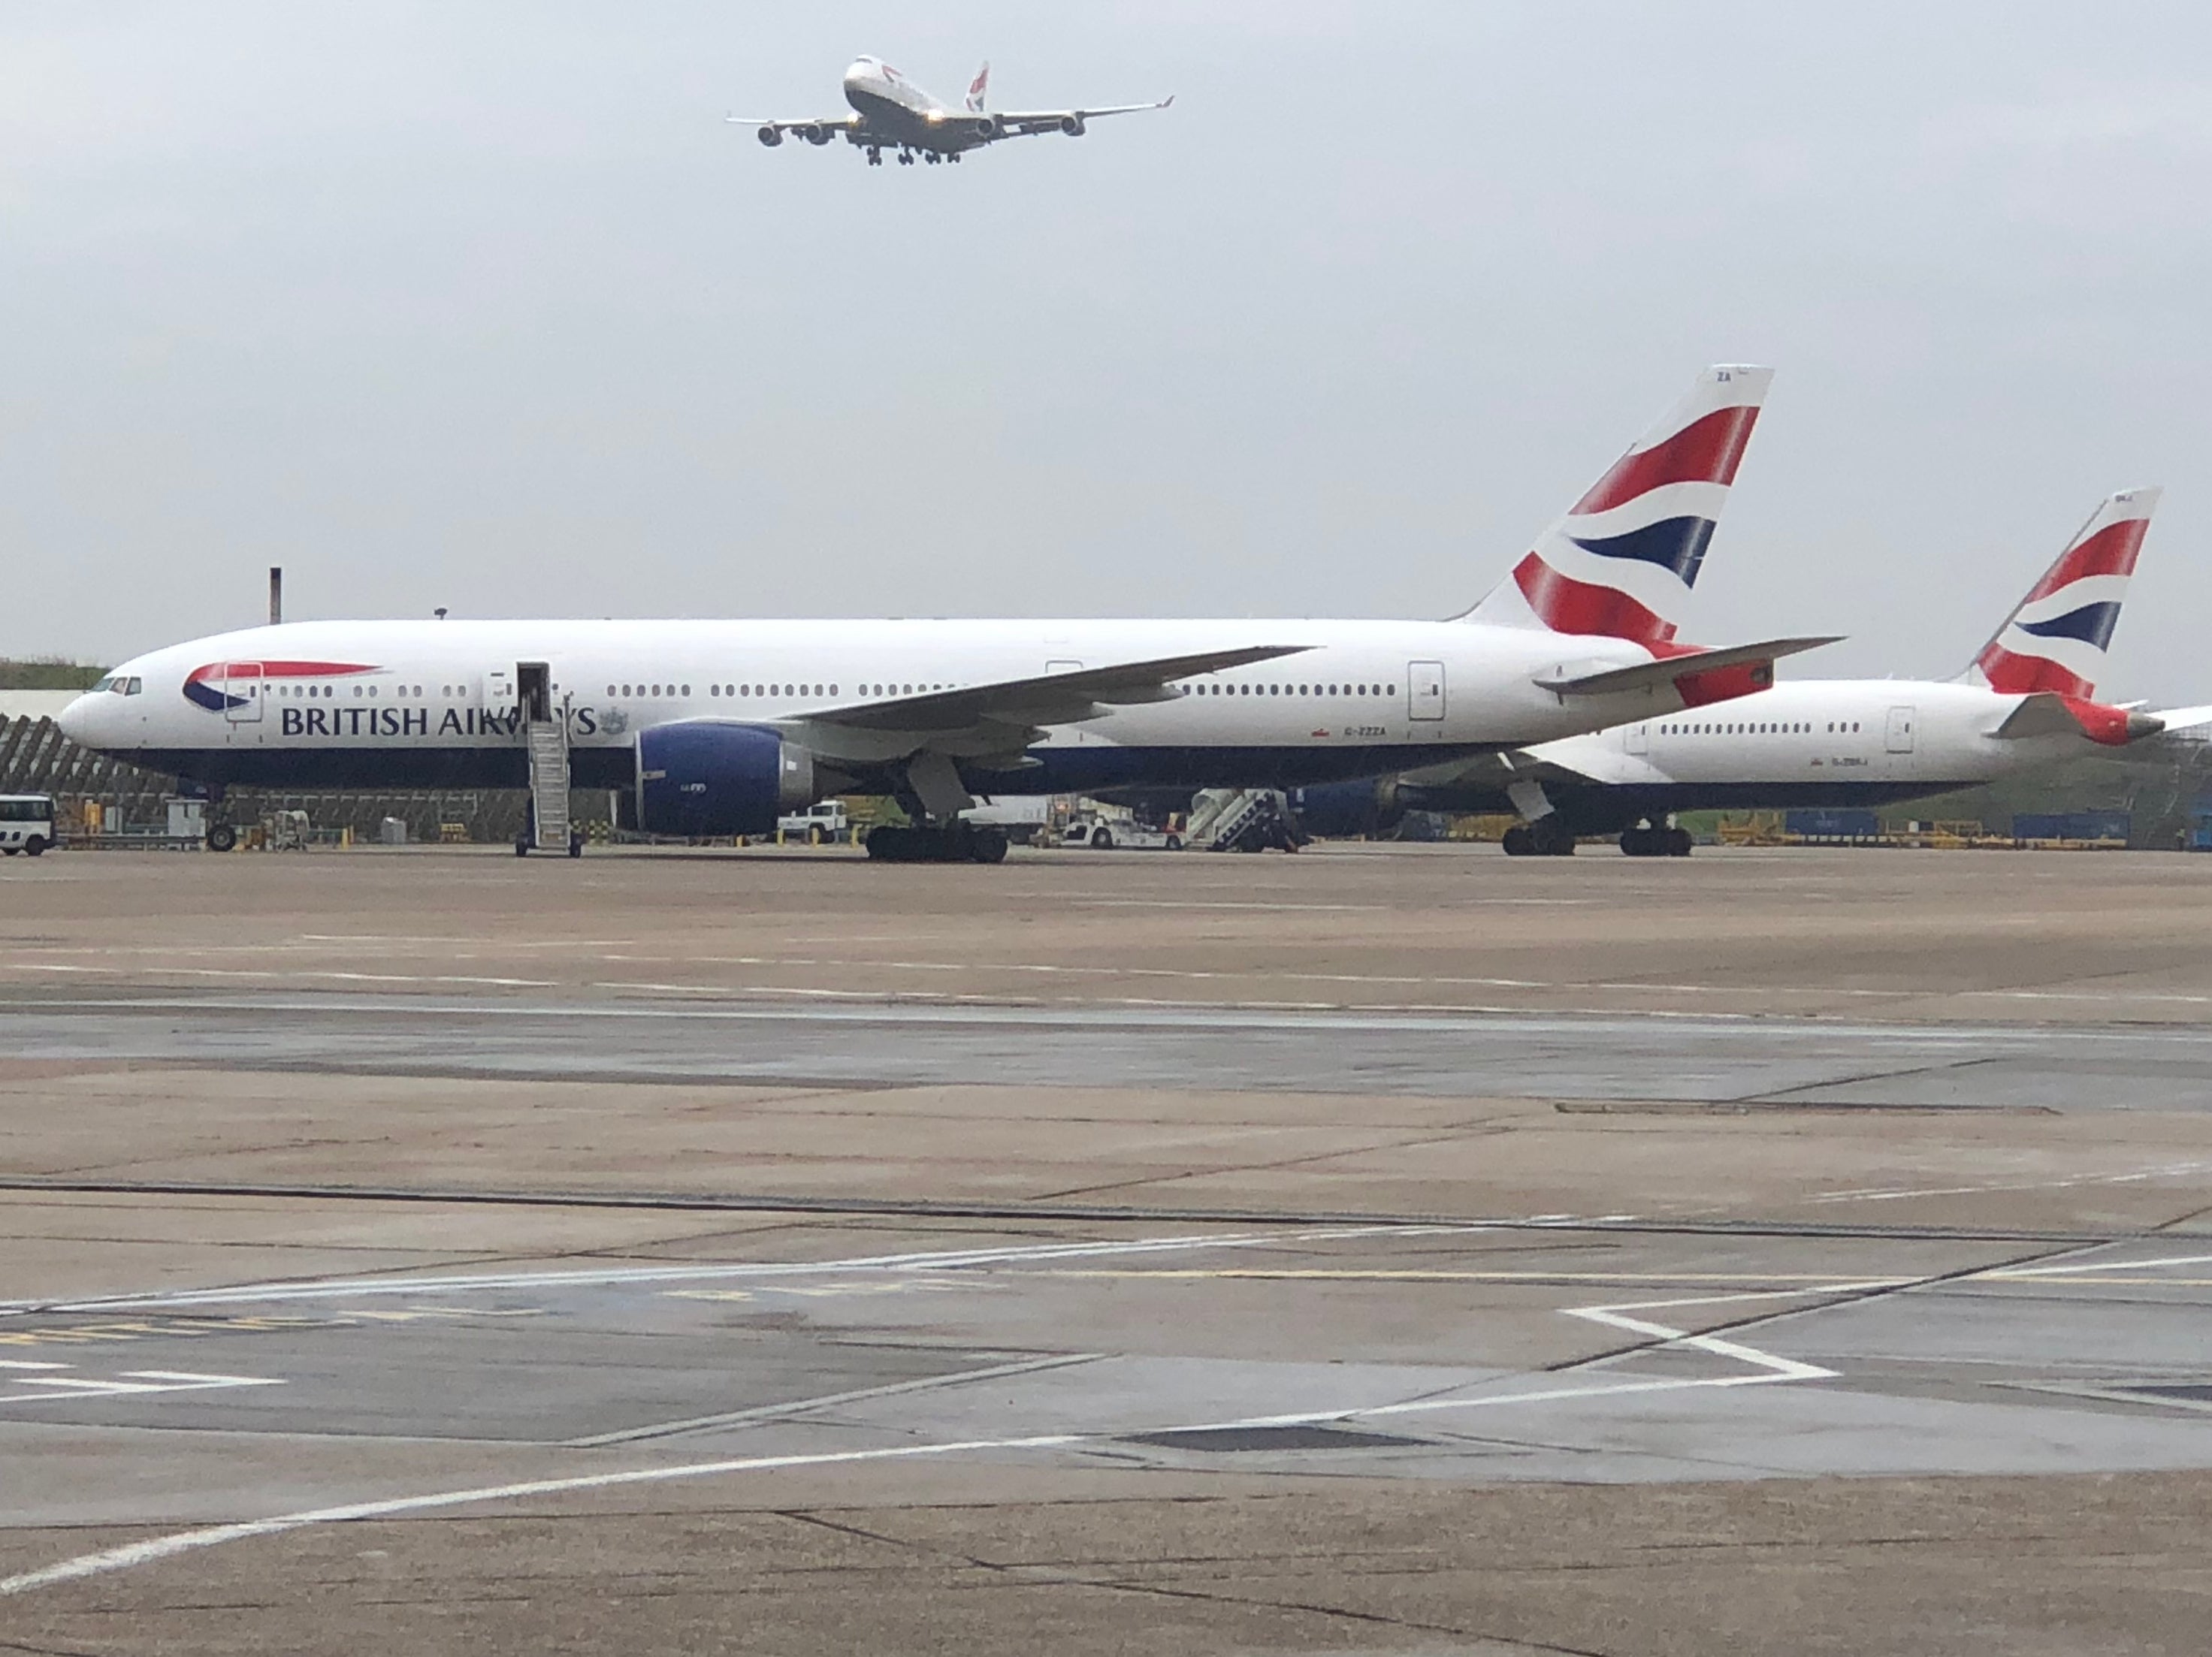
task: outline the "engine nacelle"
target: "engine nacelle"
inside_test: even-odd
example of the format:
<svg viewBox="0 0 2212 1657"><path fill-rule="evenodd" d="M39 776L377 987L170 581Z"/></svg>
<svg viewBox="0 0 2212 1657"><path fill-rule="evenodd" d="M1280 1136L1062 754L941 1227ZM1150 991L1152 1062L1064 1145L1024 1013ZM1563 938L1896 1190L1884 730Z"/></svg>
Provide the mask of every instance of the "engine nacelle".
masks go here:
<svg viewBox="0 0 2212 1657"><path fill-rule="evenodd" d="M773 125L764 125L758 130L757 136L759 143L766 147L778 147L783 141L783 134L781 129Z"/></svg>
<svg viewBox="0 0 2212 1657"><path fill-rule="evenodd" d="M1005 136L1006 130L1004 121L997 115L983 115L975 118L974 130L977 137L986 142L998 139Z"/></svg>
<svg viewBox="0 0 2212 1657"><path fill-rule="evenodd" d="M831 134L828 128L821 125L808 125L795 130L808 143L818 147L830 143Z"/></svg>
<svg viewBox="0 0 2212 1657"><path fill-rule="evenodd" d="M806 749L787 743L774 729L716 720L686 720L651 727L640 733L637 748L636 826L647 833L697 837L772 833L780 816L811 804L819 798L813 757Z"/></svg>
<svg viewBox="0 0 2212 1657"><path fill-rule="evenodd" d="M1062 118L1059 124L1061 131L1068 137L1079 137L1085 135L1086 125L1082 115L1070 114Z"/></svg>

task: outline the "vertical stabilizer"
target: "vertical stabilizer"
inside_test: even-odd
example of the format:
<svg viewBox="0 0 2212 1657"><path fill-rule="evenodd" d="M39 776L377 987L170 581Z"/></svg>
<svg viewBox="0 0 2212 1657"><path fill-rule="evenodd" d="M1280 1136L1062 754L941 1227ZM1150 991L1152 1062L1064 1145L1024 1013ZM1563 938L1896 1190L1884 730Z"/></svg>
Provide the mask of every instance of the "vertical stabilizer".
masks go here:
<svg viewBox="0 0 2212 1657"><path fill-rule="evenodd" d="M1621 638L1652 647L1672 641L1772 378L1771 368L1720 364L1701 373L1686 395L1556 523L1513 569L1462 621Z"/></svg>
<svg viewBox="0 0 2212 1657"><path fill-rule="evenodd" d="M974 77L968 89L965 100L965 109L971 113L981 113L985 111L990 65L987 59Z"/></svg>
<svg viewBox="0 0 2212 1657"><path fill-rule="evenodd" d="M2082 700L2092 698L2106 663L2107 650L2160 489L2148 487L2118 492L2106 498L1978 656L1963 677L2006 694L2049 692Z"/></svg>

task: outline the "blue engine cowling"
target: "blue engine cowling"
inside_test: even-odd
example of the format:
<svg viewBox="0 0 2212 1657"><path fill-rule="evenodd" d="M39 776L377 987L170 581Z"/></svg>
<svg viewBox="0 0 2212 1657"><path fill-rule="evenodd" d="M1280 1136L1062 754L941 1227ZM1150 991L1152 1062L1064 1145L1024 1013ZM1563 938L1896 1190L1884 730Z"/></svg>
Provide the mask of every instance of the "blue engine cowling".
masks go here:
<svg viewBox="0 0 2212 1657"><path fill-rule="evenodd" d="M771 728L714 720L687 720L649 727L638 738L637 826L647 833L687 837L773 833L780 815L803 808L818 798L813 758L806 749L786 742Z"/></svg>

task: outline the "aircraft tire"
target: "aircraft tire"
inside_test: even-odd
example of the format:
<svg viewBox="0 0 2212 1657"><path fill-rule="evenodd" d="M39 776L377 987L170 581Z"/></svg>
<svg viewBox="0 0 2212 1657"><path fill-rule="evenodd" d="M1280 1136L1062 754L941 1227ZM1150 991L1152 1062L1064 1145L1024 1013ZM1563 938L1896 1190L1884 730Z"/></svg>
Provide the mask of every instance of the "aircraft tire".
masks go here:
<svg viewBox="0 0 2212 1657"><path fill-rule="evenodd" d="M1531 855L1534 850L1533 837L1526 825L1516 824L1506 830L1501 841L1502 848L1506 855L1512 857Z"/></svg>
<svg viewBox="0 0 2212 1657"><path fill-rule="evenodd" d="M1675 858L1688 858L1692 853L1692 838L1687 830L1678 826L1665 831L1663 855Z"/></svg>
<svg viewBox="0 0 2212 1657"><path fill-rule="evenodd" d="M238 837L236 828L229 823L218 822L209 827L206 832L206 846L210 852L227 853L235 849Z"/></svg>
<svg viewBox="0 0 2212 1657"><path fill-rule="evenodd" d="M975 831L969 839L968 855L971 860L979 864L992 865L1001 863L1006 859L1010 841L1003 831L994 828L984 828Z"/></svg>

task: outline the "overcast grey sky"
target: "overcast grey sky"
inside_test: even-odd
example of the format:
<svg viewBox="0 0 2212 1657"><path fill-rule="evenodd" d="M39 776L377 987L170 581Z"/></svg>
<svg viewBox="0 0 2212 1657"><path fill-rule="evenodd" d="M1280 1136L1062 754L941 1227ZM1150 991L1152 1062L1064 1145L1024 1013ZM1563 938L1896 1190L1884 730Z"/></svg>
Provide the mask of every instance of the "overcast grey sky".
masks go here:
<svg viewBox="0 0 2212 1657"><path fill-rule="evenodd" d="M2113 695L2212 697L2207 379L2212 373L2212 11L2191 4L1318 3L1313 0L909 4L0 3L0 652L119 655L258 618L264 566L286 565L294 616L989 614L1442 616L1466 606L1709 360L1767 361L1781 373L1700 586L1692 632L1711 641L1816 628L1855 635L1800 671L1947 674L1963 662L2105 491L2142 482L2170 486L2118 640ZM1180 95L1173 110L1001 146L957 167L869 168L848 148L763 149L721 115L835 112L842 64L866 50L952 100L982 56L1007 107Z"/></svg>

